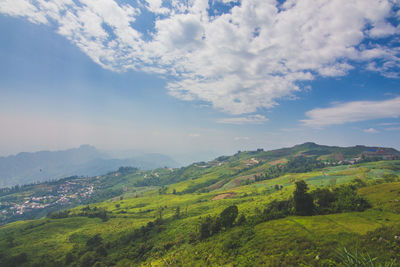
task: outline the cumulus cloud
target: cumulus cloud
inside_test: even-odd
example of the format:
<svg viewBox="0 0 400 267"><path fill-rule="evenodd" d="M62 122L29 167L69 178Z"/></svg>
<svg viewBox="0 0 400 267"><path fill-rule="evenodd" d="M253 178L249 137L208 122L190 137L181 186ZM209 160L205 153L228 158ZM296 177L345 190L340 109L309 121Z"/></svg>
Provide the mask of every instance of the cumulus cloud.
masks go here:
<svg viewBox="0 0 400 267"><path fill-rule="evenodd" d="M244 117L240 117L224 118L220 119L217 121L218 123L231 124L239 124L237 125L244 124L261 124L269 120L268 119L262 115L257 114L255 115L251 115Z"/></svg>
<svg viewBox="0 0 400 267"><path fill-rule="evenodd" d="M327 108L317 108L306 112L307 119L301 120L304 125L316 128L320 128L331 125L335 125L353 122L387 118L396 118L400 117L400 96L392 99L381 101L358 101L343 103L339 103Z"/></svg>
<svg viewBox="0 0 400 267"><path fill-rule="evenodd" d="M279 99L292 97L298 91L303 89L300 85L302 81L312 80L318 77L334 77L346 75L355 65L363 64L367 70L378 72L387 77L397 78L400 61L398 46L392 42L380 42L381 38L399 35L399 27L392 21L398 21L395 11L397 2L389 0L320 0L288 0L283 3L273 0L252 0L240 1L218 0L153 0L124 2L111 0L52 0L0 0L0 12L12 16L25 18L34 23L50 25L76 45L94 61L103 67L115 71L138 70L154 73L168 77L168 90L171 95L184 100L200 100L209 102L216 108L232 114L251 114L265 108L274 107ZM145 11L155 14L154 28L142 29L135 25L135 20ZM213 2L219 2L220 9L213 10Z"/></svg>

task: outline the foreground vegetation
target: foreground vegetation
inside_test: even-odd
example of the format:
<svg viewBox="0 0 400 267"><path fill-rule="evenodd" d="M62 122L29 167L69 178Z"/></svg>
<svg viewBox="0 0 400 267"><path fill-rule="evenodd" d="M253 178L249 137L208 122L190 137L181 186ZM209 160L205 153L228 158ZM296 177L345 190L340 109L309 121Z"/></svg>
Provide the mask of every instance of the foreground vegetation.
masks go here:
<svg viewBox="0 0 400 267"><path fill-rule="evenodd" d="M169 171L168 183L164 181L147 190L133 192L128 189L119 197L98 203L80 206L69 210L53 213L39 220L16 222L0 227L0 266L217 266L356 266L397 266L400 261L400 160L369 162L352 165L319 165L312 159L295 159L305 162L311 167L303 172L292 158L286 156L255 162L253 155L242 152L231 158L220 158L219 163L209 167L206 162L191 166L173 176L174 171ZM264 177L270 168L279 169L279 176L256 180L256 177ZM130 182L133 187L144 178L136 178Z"/></svg>

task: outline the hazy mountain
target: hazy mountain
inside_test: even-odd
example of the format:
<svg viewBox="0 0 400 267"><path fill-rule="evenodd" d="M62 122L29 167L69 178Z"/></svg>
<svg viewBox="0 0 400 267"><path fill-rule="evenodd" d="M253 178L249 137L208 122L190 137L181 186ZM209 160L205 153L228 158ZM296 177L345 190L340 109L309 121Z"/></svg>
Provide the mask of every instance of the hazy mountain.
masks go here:
<svg viewBox="0 0 400 267"><path fill-rule="evenodd" d="M126 158L115 158L110 154L98 150L94 147L89 145L83 145L77 148L59 151L41 151L32 153L24 152L18 154L5 157L0 157L0 187L12 186L18 184L24 184L76 175L81 176L89 176L100 175L115 170L121 166L130 166L142 169L152 169L165 166L172 167L180 166L177 162L170 157L165 155L152 153L153 154L139 153Z"/></svg>

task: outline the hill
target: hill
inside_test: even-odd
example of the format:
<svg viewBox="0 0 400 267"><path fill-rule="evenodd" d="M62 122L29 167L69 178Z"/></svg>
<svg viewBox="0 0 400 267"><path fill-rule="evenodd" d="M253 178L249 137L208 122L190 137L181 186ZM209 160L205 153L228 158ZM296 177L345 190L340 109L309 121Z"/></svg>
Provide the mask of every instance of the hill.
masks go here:
<svg viewBox="0 0 400 267"><path fill-rule="evenodd" d="M393 266L400 261L400 201L400 160L390 160L398 156L397 150L382 148L372 148L360 146L348 148L320 146L312 143L271 151L257 151L241 152L231 156L223 156L209 162L201 162L177 169L164 168L147 171L123 168L104 176L93 177L93 196L106 192L116 192L115 196L107 200L53 213L42 219L12 223L0 227L0 266L108 266L246 266L250 265L263 266L355 266L347 261L352 258L360 266L366 266L369 258L372 263L367 266ZM301 214L297 199L301 180L310 188L303 192L304 200L312 198L313 207L310 214ZM1 197L27 197L33 188ZM82 178L68 178L70 182ZM43 184L43 189L51 184Z"/></svg>
<svg viewBox="0 0 400 267"><path fill-rule="evenodd" d="M165 166L175 167L180 165L169 157L161 154L147 154L143 153L127 158L112 158L107 154L96 149L95 147L87 145L79 146L81 147L60 151L43 151L32 153L23 152L16 155L5 157L0 157L0 187L6 187L50 180L58 179L69 176L93 176L100 175L115 170L121 166L130 166L143 169L152 169Z"/></svg>
<svg viewBox="0 0 400 267"><path fill-rule="evenodd" d="M173 191L177 194L199 193L210 192L223 189L228 190L240 186L278 177L290 172L295 173L311 171L316 168L349 164L356 162L367 162L372 160L389 159L398 157L399 152L393 149L385 148L357 146L348 148L323 146L312 143L305 143L294 147L268 151L262 150L239 152L232 156L222 156L208 162L198 162L182 168L161 168L147 171L134 168L121 168L108 174L88 177L73 176L57 181L0 189L0 209L4 210L0 217L0 225L17 220L40 218L49 212L72 207L79 205L97 202L120 196L130 196L156 188ZM326 176L330 178L323 180L334 184L336 176ZM87 151L98 152L92 147L86 147Z"/></svg>

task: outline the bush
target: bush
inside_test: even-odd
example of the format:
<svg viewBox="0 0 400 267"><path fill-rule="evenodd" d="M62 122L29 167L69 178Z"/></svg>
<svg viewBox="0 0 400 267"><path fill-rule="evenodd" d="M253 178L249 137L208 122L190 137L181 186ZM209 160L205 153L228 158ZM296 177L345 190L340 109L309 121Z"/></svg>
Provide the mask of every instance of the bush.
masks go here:
<svg viewBox="0 0 400 267"><path fill-rule="evenodd" d="M363 211L371 207L367 200L358 195L353 186L342 186L335 189L334 192L336 194L337 200L335 203L335 208L337 212L352 211Z"/></svg>
<svg viewBox="0 0 400 267"><path fill-rule="evenodd" d="M262 221L267 221L275 219L283 218L290 215L293 207L293 202L291 198L290 200L286 200L280 201L275 200L268 204L266 208L264 210L262 216Z"/></svg>

